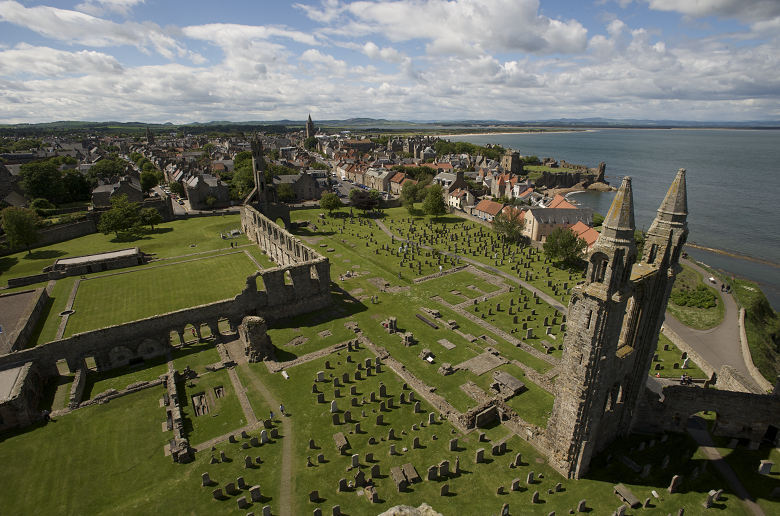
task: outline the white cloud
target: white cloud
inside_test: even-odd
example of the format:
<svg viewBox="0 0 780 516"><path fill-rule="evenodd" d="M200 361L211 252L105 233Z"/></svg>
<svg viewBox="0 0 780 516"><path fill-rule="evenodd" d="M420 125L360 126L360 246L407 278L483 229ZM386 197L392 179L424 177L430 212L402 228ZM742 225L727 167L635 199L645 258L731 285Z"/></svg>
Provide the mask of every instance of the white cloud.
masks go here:
<svg viewBox="0 0 780 516"><path fill-rule="evenodd" d="M349 37L377 34L396 42L418 39L429 41L427 52L437 55L454 54L469 56L492 51L511 52L526 52L541 55L556 53L577 53L583 51L587 42L587 31L579 22L554 20L538 14L539 0L395 0L384 2L357 1L351 3L328 0L317 6L293 4L313 20L332 25L321 31L326 34Z"/></svg>
<svg viewBox="0 0 780 516"><path fill-rule="evenodd" d="M361 49L361 51L372 60L380 60L392 63L398 63L403 62L404 56L395 49L390 47L386 47L381 49L374 43L369 41Z"/></svg>
<svg viewBox="0 0 780 516"><path fill-rule="evenodd" d="M189 58L191 54L181 44L158 25L152 22L125 22L121 24L95 17L84 13L45 6L39 6L28 8L13 0L0 1L0 20L24 27L57 41L72 45L82 45L92 47L101 47L131 45L143 50L148 46L152 46L160 55L173 60L176 56Z"/></svg>
<svg viewBox="0 0 780 516"><path fill-rule="evenodd" d="M112 56L92 51L67 52L46 47L37 47L24 43L20 43L13 49L0 51L0 75L8 76L25 74L47 76L59 76L69 74L122 74L124 70L118 61Z"/></svg>
<svg viewBox="0 0 780 516"><path fill-rule="evenodd" d="M774 18L780 16L780 3L776 0L646 0L651 9L676 12L695 17L703 17L714 16L719 18L736 19L746 23L752 23Z"/></svg>
<svg viewBox="0 0 780 516"><path fill-rule="evenodd" d="M133 7L140 3L145 3L145 0L86 0L85 2L75 6L76 10L96 16L101 16L112 12L116 12L125 16L129 15Z"/></svg>

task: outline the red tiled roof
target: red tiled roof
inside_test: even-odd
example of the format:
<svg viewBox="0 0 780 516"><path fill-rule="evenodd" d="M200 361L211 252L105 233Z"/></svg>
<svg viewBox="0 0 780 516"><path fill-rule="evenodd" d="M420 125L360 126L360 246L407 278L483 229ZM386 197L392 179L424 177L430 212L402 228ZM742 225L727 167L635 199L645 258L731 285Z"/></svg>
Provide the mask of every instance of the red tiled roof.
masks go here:
<svg viewBox="0 0 780 516"><path fill-rule="evenodd" d="M585 240L589 248L595 243L599 236L599 233L594 229L589 227L581 221L579 221L569 228L579 237Z"/></svg>
<svg viewBox="0 0 780 516"><path fill-rule="evenodd" d="M495 216L503 209L504 205L486 199L479 202L475 209L476 211L480 211Z"/></svg>

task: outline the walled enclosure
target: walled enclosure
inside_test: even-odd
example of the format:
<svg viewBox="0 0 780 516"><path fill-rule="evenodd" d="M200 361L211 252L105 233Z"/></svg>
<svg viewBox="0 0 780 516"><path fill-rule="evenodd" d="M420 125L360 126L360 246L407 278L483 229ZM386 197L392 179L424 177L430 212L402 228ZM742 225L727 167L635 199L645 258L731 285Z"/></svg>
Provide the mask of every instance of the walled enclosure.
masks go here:
<svg viewBox="0 0 780 516"><path fill-rule="evenodd" d="M242 225L257 244L276 261L284 265L250 275L243 290L234 298L78 334L32 348L0 356L0 369L33 361L43 377L58 376L57 361L65 359L71 372L78 371L86 357L93 357L99 371L127 365L132 359L140 357L146 359L165 354L170 348L170 333L174 331L182 335L187 325L192 324L197 330L205 323L214 335L219 334L218 321L226 318L234 331L248 315L261 317L270 324L280 318L294 316L325 308L331 304L330 279L330 265L329 260L307 247L292 235L275 224L252 208L244 207L242 211ZM259 358L255 349L254 359L264 359L267 353ZM264 290L257 287L261 279ZM285 284L286 275L292 284ZM30 410L35 408L36 399Z"/></svg>

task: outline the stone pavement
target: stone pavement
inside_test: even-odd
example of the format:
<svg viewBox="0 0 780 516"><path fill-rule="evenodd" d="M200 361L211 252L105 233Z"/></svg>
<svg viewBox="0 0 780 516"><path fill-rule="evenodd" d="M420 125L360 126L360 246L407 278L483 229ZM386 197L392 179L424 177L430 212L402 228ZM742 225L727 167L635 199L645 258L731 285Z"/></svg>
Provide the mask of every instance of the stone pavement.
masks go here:
<svg viewBox="0 0 780 516"><path fill-rule="evenodd" d="M732 296L720 294L720 298L725 305L725 313L723 322L716 327L706 330L695 330L684 325L678 321L667 312L664 323L718 372L725 365L729 365L738 371L747 379L755 384L745 362L742 352L742 348L739 333L739 311ZM707 271L687 260L680 261L690 267L703 276L705 283L712 286L708 279L711 275ZM720 289L720 281L714 286Z"/></svg>
<svg viewBox="0 0 780 516"><path fill-rule="evenodd" d="M687 429L688 433L694 438L708 458L730 484L736 494L751 512L756 516L766 516L760 507L752 498L730 466L717 450L713 441L707 429L707 425L701 418L694 416L689 422Z"/></svg>
<svg viewBox="0 0 780 516"><path fill-rule="evenodd" d="M535 293L551 306L564 314L568 314L567 307L563 306L561 303L532 285L527 283L512 275L493 267L459 254L437 249L441 254L454 258L456 257L465 262L489 271L494 274L497 274L522 286L522 287ZM397 240L403 242L412 242L394 234L379 220L374 220L380 229L387 235L393 237ZM420 244L419 247L429 250L435 250L430 246Z"/></svg>

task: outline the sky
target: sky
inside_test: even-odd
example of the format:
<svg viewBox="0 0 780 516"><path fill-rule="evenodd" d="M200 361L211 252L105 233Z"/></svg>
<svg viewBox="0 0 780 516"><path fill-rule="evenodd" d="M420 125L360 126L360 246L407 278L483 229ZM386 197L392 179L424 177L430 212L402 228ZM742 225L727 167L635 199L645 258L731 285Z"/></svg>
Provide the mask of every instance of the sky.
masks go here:
<svg viewBox="0 0 780 516"><path fill-rule="evenodd" d="M43 0L0 0L0 123L30 123L62 120L172 122L303 120L310 113L315 121L364 117L397 120L495 120L514 121L596 117L626 119L707 121L780 120L780 0L328 0L289 2L259 0Z"/></svg>

